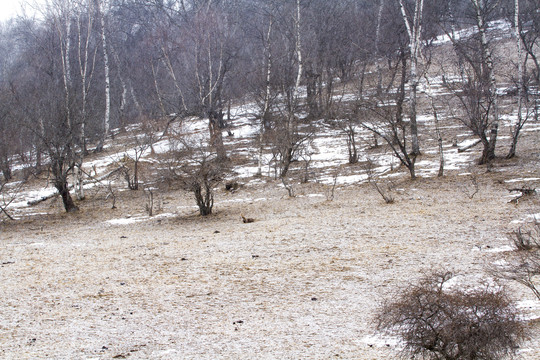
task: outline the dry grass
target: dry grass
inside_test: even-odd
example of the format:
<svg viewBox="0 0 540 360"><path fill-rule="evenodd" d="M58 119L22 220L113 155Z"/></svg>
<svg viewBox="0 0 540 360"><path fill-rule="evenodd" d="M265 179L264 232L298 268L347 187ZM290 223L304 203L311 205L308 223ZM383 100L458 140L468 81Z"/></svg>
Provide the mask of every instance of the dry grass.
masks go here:
<svg viewBox="0 0 540 360"><path fill-rule="evenodd" d="M190 196L174 190L164 194L164 212L173 216L147 218L129 225L113 225L107 220L144 216L144 192L120 192L116 210L109 209L101 193L91 194L78 214L63 215L59 201L44 202L36 211L48 213L1 225L0 259L3 282L0 298L0 357L8 359L137 358L170 359L259 358L332 358L379 359L394 356L400 349L393 341L375 334L372 316L381 298L398 285L420 276L422 271L434 268L453 269L474 278L486 276L485 265L501 259L504 254L495 250L507 245L508 224L539 205L535 196L518 206L507 203L504 180L510 175L507 171L494 171L479 177L479 193L471 200L461 189L462 176L450 175L442 179L398 180L395 204L387 205L369 185L337 187L333 202L325 200L325 186L313 184L297 185L297 198L288 198L277 182L245 186L237 193L218 191L215 215L204 218L199 217ZM540 348L539 328L534 324L532 338L523 346L530 349ZM511 283L515 300L532 299L532 294ZM539 318L540 311L539 307L527 310L527 318ZM257 220L248 224L241 223L241 213ZM521 353L523 359L536 359L533 351Z"/></svg>

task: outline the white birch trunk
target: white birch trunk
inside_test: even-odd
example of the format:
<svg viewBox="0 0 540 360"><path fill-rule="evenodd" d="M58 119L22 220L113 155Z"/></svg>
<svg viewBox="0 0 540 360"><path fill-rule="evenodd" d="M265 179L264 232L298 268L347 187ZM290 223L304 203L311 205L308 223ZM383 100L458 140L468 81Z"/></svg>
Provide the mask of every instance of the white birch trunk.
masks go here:
<svg viewBox="0 0 540 360"><path fill-rule="evenodd" d="M417 122L416 116L417 90L419 81L418 76L418 60L421 49L421 38L423 10L424 0L416 0L415 5L415 12L412 21L408 17L403 1L404 0L399 0L400 8L409 38L409 47L411 56L410 75L410 116L412 148L412 153L419 156L420 152L418 137Z"/></svg>
<svg viewBox="0 0 540 360"><path fill-rule="evenodd" d="M523 106L524 70L524 64L522 42L520 31L520 11L519 0L515 0L514 15L514 35L517 49L518 65L518 103L517 118L516 120L512 119L510 129L512 140L509 151L506 157L509 158L513 158L516 152L517 144L521 129L527 120L528 114L523 116Z"/></svg>
<svg viewBox="0 0 540 360"><path fill-rule="evenodd" d="M303 74L303 65L301 33L301 21L300 0L296 0L296 12L295 25L296 39L295 48L298 64L297 75L293 91L292 102L292 109L290 109L289 117L288 122L288 135L292 136L294 125L295 109L298 103L301 81Z"/></svg>
<svg viewBox="0 0 540 360"><path fill-rule="evenodd" d="M521 39L520 34L520 24L519 26L520 19L519 15L520 9L519 4L519 0L515 0L514 31L515 40L516 40L518 60L518 117L517 124L522 124L522 112L523 82L523 55ZM513 129L516 125L515 121L512 125Z"/></svg>
<svg viewBox="0 0 540 360"><path fill-rule="evenodd" d="M102 48L104 63L105 87L105 109L103 125L103 131L104 131L99 150L101 150L103 146L105 139L108 137L110 128L110 109L111 105L110 88L110 72L108 55L107 44L106 28L105 23L105 12L106 10L104 4L100 1L98 1L101 24L101 32Z"/></svg>
<svg viewBox="0 0 540 360"><path fill-rule="evenodd" d="M262 176L263 151L264 137L265 127L267 119L270 109L270 102L271 90L270 86L272 71L272 63L271 40L271 36L273 25L273 16L270 16L270 18L265 46L266 60L266 73L265 94L262 118L261 117L261 122L259 138L258 166L257 175Z"/></svg>

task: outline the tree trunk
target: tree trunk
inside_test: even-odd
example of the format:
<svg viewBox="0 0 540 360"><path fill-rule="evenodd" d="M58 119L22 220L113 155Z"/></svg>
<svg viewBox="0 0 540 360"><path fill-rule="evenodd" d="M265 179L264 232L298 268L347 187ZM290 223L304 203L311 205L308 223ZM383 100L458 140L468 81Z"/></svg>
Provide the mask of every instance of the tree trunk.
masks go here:
<svg viewBox="0 0 540 360"><path fill-rule="evenodd" d="M106 28L105 23L105 10L102 6L101 0L99 2L99 9L101 25L101 31L102 49L104 64L105 86L104 92L105 98L105 111L103 121L103 132L101 140L96 149L99 152L103 150L104 143L109 134L110 126L110 110L111 106L110 85L110 72L108 55L107 44Z"/></svg>
<svg viewBox="0 0 540 360"><path fill-rule="evenodd" d="M487 137L484 137L481 141L483 145L483 151L481 157L478 162L479 165L483 165L487 164L492 161L495 157L495 147Z"/></svg>
<svg viewBox="0 0 540 360"><path fill-rule="evenodd" d="M483 53L482 64L486 69L489 82L490 99L492 102L492 106L493 118L491 122L489 140L482 156L481 163L487 163L495 158L495 149L497 140L499 123L497 87L493 65L493 62L487 38L487 25L484 21L482 12L485 11L484 0L472 0L476 13L476 18L477 24L481 37L482 55Z"/></svg>
<svg viewBox="0 0 540 360"><path fill-rule="evenodd" d="M508 159L514 158L516 154L517 145L519 133L520 132L519 129L512 133L512 140L510 148L508 153L506 157Z"/></svg>
<svg viewBox="0 0 540 360"><path fill-rule="evenodd" d="M309 114L308 116L313 119L317 118L319 114L319 109L317 99L317 74L314 72L311 64L308 64L307 68L305 72L306 79L307 101Z"/></svg>
<svg viewBox="0 0 540 360"><path fill-rule="evenodd" d="M79 209L75 204L70 194L68 185L67 180L63 180L59 179L58 181L55 181L55 186L61 196L65 210L68 213L75 212L79 210Z"/></svg>
<svg viewBox="0 0 540 360"><path fill-rule="evenodd" d="M0 170L2 171L5 182L9 182L12 178L12 173L8 157L7 155L4 155L0 161Z"/></svg>
<svg viewBox="0 0 540 360"><path fill-rule="evenodd" d="M209 111L208 116L209 125L210 141L216 152L219 160L224 161L228 159L225 147L223 141L223 136L221 127L219 123L223 123L223 112L220 110L219 112L213 111Z"/></svg>
<svg viewBox="0 0 540 360"><path fill-rule="evenodd" d="M282 164L281 168L280 177L283 178L287 175L288 172L293 159L293 151L292 147L288 147L285 152L282 159Z"/></svg>
<svg viewBox="0 0 540 360"><path fill-rule="evenodd" d="M380 0L378 12L377 17L377 23L375 41L375 49L377 58L376 62L377 80L377 96L380 96L382 93L382 70L380 64L380 49L379 51L380 43L380 31L384 6L384 0Z"/></svg>
<svg viewBox="0 0 540 360"><path fill-rule="evenodd" d="M201 216L207 216L211 214L213 209L213 202L214 204L212 191L209 186L210 185L204 184L204 192L203 190L203 186L197 184L194 190L194 193L199 210Z"/></svg>
<svg viewBox="0 0 540 360"><path fill-rule="evenodd" d="M346 130L347 138L347 143L349 159L349 164L354 164L358 163L359 158L356 143L355 131L354 127L350 124L349 124Z"/></svg>
<svg viewBox="0 0 540 360"><path fill-rule="evenodd" d="M523 62L522 47L520 33L519 0L515 0L514 33L517 48L518 78L518 99L517 122L512 122L511 127L512 143L506 158L509 159L515 157L517 145L521 128L523 125L523 117L522 113L523 105Z"/></svg>
<svg viewBox="0 0 540 360"><path fill-rule="evenodd" d="M418 60L420 55L421 47L420 37L422 32L423 0L416 0L414 17L411 22L408 17L402 0L399 0L401 10L409 38L409 46L411 58L410 73L410 122L412 146L412 153L417 156L420 152L418 137L417 116L416 111L418 79Z"/></svg>

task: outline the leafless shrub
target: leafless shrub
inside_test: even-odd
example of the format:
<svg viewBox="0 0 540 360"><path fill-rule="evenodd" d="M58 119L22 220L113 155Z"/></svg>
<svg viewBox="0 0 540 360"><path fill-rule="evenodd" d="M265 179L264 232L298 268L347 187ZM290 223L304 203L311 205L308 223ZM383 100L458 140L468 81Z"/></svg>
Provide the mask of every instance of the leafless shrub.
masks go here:
<svg viewBox="0 0 540 360"><path fill-rule="evenodd" d="M184 189L193 193L201 215L206 216L212 213L214 202L214 188L218 183L222 181L224 175L225 169L222 163L217 158L217 154L207 154L196 161L196 164L183 166L182 169L181 182Z"/></svg>
<svg viewBox="0 0 540 360"><path fill-rule="evenodd" d="M478 174L472 173L469 176L469 182L463 184L461 187L462 192L470 199L472 200L474 197L479 191L479 187L477 175Z"/></svg>
<svg viewBox="0 0 540 360"><path fill-rule="evenodd" d="M334 199L335 193L335 189L337 184L337 180L340 172L338 167L334 173L332 177L333 180L331 185L325 187L325 196L328 202L329 201L333 201Z"/></svg>
<svg viewBox="0 0 540 360"><path fill-rule="evenodd" d="M105 199L108 200L110 197L112 200L111 209L116 209L116 201L117 199L115 191L112 185L112 181L110 179L107 184L107 190L108 192Z"/></svg>
<svg viewBox="0 0 540 360"><path fill-rule="evenodd" d="M502 278L515 281L531 290L536 297L540 300L540 250L530 251L521 251L515 254L513 254L506 264L497 266L493 272L498 276Z"/></svg>
<svg viewBox="0 0 540 360"><path fill-rule="evenodd" d="M480 288L457 289L449 286L448 281L454 276L450 273L433 273L420 280L418 284L410 285L396 293L380 307L376 316L378 329L400 337L404 341L403 358L420 357L428 359L454 360L459 359L501 359L515 351L524 334L524 326L518 319L517 311L502 288L496 288L486 285Z"/></svg>
<svg viewBox="0 0 540 360"><path fill-rule="evenodd" d="M212 144L208 144L207 138L196 135L188 135L181 131L175 132L171 128L169 138L170 151L159 161L165 166L164 180L170 185L174 183L179 185L184 190L190 192L194 195L199 211L200 215L205 216L212 214L214 203L214 189L219 184L230 174L230 161L226 159L221 158Z"/></svg>
<svg viewBox="0 0 540 360"><path fill-rule="evenodd" d="M521 227L510 235L510 237L517 251L529 251L535 249L540 250L540 224L536 219L534 224L527 229L526 227Z"/></svg>
<svg viewBox="0 0 540 360"><path fill-rule="evenodd" d="M493 268L492 271L495 275L505 279L515 281L523 285L532 291L535 296L540 300L540 223L536 220L528 229L520 228L509 236L517 251L510 254L506 262Z"/></svg>
<svg viewBox="0 0 540 360"><path fill-rule="evenodd" d="M139 134L134 134L131 146L131 149L125 151L124 156L119 162L122 167L125 179L130 190L139 190L140 181L141 159L149 148L153 153L153 145L156 141L156 132L155 124L147 120L142 122L140 132Z"/></svg>
<svg viewBox="0 0 540 360"><path fill-rule="evenodd" d="M303 171L301 181L303 183L307 183L310 181L311 175L310 168L312 161L313 154L315 153L314 150L313 144L310 144L310 146L306 146L301 152L299 155L302 158L303 162ZM312 143L312 141L309 142Z"/></svg>
<svg viewBox="0 0 540 360"><path fill-rule="evenodd" d="M149 186L144 188L144 192L146 196L145 211L147 212L148 216L152 217L155 213L161 211L162 207L161 196L160 198L158 192L157 194L158 189L154 187Z"/></svg>
<svg viewBox="0 0 540 360"><path fill-rule="evenodd" d="M380 186L376 178L375 177L373 167L375 166L371 160L368 160L366 166L365 165L366 173L368 178L368 182L374 187L384 200L386 204L390 204L394 203L394 198L392 194L393 188L392 183L388 183L384 186Z"/></svg>
<svg viewBox="0 0 540 360"><path fill-rule="evenodd" d="M197 205L201 216L206 216L212 213L214 202L214 188L223 181L224 177L228 174L230 165L228 161L221 160L217 153L209 146L205 145L204 139L198 139L180 138L180 142L182 146L176 154L179 160L179 167L170 170L174 173L182 188L194 194Z"/></svg>

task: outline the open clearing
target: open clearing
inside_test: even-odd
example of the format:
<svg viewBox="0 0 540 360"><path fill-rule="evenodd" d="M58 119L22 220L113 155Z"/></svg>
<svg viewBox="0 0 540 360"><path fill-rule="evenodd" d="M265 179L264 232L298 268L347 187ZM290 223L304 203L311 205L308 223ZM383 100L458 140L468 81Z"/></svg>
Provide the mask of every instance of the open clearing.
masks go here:
<svg viewBox="0 0 540 360"><path fill-rule="evenodd" d="M287 198L285 190L273 182L250 184L231 194L219 189L214 215L201 219L188 194L172 191L164 195L162 213L150 218L143 216L143 192L122 192L116 210L108 209L102 200L87 203L78 214L62 214L60 199L40 204L32 210L50 215L30 215L19 221L2 223L0 249L2 288L0 295L0 357L8 359L150 358L154 359L311 358L385 359L396 355L399 347L395 340L376 333L372 315L382 297L433 268L456 271L467 285L488 279L487 266L503 259L510 244L506 234L539 209L538 196L525 198L516 205L509 203L508 181L517 177L540 178L537 153L518 160L498 162L492 172L478 174L478 193L471 199L471 178L456 171L442 178L422 178L412 182L403 176L396 178L395 204L387 205L369 184L336 187L334 201L327 201L328 184L296 185L297 198ZM530 291L516 284L506 283L527 320L540 318L540 304ZM521 359L538 359L540 336L538 320L532 320L531 335L518 354ZM241 212L257 221L249 224L241 223Z"/></svg>

